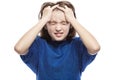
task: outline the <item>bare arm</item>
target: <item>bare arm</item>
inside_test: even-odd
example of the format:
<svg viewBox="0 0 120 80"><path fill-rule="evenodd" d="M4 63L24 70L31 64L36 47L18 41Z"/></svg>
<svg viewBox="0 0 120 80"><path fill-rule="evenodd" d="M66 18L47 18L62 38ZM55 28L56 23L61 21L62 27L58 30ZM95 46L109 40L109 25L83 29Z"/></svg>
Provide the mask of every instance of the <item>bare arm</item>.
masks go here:
<svg viewBox="0 0 120 80"><path fill-rule="evenodd" d="M100 45L99 44L93 35L84 28L75 18L74 20L72 19L71 23L74 27L78 34L82 40L87 49L90 54L92 54L97 53L100 49Z"/></svg>
<svg viewBox="0 0 120 80"><path fill-rule="evenodd" d="M28 49L33 42L36 37L41 30L44 25L45 25L45 21L41 19L39 22L28 31L26 32L16 44L14 48L16 52L22 55L24 55L28 50Z"/></svg>
<svg viewBox="0 0 120 80"><path fill-rule="evenodd" d="M100 45L99 44L93 35L84 28L77 20L78 19L75 19L74 15L72 10L66 6L64 7L66 8L59 7L59 9L63 10L65 14L67 21L71 23L74 28L75 29L82 40L88 51L91 55L98 52L100 49Z"/></svg>
<svg viewBox="0 0 120 80"><path fill-rule="evenodd" d="M38 23L25 33L21 38L16 44L14 47L15 51L21 55L24 55L26 53L33 42L38 34L44 26L50 19L51 18L52 10L57 6L53 6L52 8L49 6L47 7L43 10L43 15L41 19L40 19Z"/></svg>

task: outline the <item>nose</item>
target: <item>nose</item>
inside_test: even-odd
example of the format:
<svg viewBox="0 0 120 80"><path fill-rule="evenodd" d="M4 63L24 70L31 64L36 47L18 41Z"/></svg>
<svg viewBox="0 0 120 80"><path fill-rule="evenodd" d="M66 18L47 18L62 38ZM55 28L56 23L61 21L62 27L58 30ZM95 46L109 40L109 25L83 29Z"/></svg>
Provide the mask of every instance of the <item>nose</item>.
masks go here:
<svg viewBox="0 0 120 80"><path fill-rule="evenodd" d="M56 30L57 31L61 31L61 25L59 24L57 24L55 28Z"/></svg>

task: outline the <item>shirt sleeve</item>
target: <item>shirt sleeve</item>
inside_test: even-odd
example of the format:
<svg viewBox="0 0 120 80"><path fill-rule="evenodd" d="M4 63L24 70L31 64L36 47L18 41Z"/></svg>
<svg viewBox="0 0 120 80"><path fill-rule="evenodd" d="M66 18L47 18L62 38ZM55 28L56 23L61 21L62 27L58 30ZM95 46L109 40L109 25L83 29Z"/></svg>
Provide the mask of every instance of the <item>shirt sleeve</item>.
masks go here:
<svg viewBox="0 0 120 80"><path fill-rule="evenodd" d="M83 44L82 55L82 73L88 65L94 60L97 54L93 55L90 55L90 52L89 54L85 46Z"/></svg>
<svg viewBox="0 0 120 80"><path fill-rule="evenodd" d="M79 56L80 60L79 58L80 62L79 60L80 64L80 68L82 69L79 69L83 72L88 65L94 60L97 54L97 53L93 55L90 55L90 53L88 53L87 49L83 43L80 38L76 38L77 43L76 41L77 45L77 47Z"/></svg>
<svg viewBox="0 0 120 80"><path fill-rule="evenodd" d="M38 62L39 60L38 61L39 57L38 59L39 53L38 49L39 47L40 42L39 44L40 40L39 42L40 38L40 37L37 36L36 38L30 47L26 55L20 55L21 58L26 65L35 73L37 72L38 66Z"/></svg>

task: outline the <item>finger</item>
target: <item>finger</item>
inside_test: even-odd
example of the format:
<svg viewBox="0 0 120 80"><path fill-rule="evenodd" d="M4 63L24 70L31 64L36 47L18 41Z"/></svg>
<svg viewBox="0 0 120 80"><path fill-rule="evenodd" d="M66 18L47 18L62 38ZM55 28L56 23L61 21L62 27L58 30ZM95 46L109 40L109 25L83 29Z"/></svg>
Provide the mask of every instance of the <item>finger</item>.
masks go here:
<svg viewBox="0 0 120 80"><path fill-rule="evenodd" d="M57 5L52 6L54 7L50 7L53 9L57 8L59 6Z"/></svg>
<svg viewBox="0 0 120 80"><path fill-rule="evenodd" d="M58 6L57 8L63 11L65 11L65 8Z"/></svg>
<svg viewBox="0 0 120 80"><path fill-rule="evenodd" d="M52 7L48 6L42 9L46 10L51 8Z"/></svg>
<svg viewBox="0 0 120 80"><path fill-rule="evenodd" d="M67 8L69 7L65 5L66 6L64 6L66 10Z"/></svg>

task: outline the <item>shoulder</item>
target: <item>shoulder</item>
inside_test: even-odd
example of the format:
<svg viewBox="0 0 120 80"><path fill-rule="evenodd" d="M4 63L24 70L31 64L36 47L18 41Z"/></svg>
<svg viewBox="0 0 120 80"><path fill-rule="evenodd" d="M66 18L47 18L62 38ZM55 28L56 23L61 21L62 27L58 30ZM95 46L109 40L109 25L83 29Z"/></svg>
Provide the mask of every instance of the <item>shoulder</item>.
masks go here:
<svg viewBox="0 0 120 80"><path fill-rule="evenodd" d="M36 36L35 40L37 41L42 40L44 39L40 37L42 36Z"/></svg>
<svg viewBox="0 0 120 80"><path fill-rule="evenodd" d="M82 43L82 41L80 37L74 37L72 40L73 43L80 44Z"/></svg>
<svg viewBox="0 0 120 80"><path fill-rule="evenodd" d="M39 36L36 36L36 37L32 44L30 48L37 47L35 48L42 46L43 46L43 45L45 42L45 40Z"/></svg>
<svg viewBox="0 0 120 80"><path fill-rule="evenodd" d="M45 42L46 40L42 38L40 37L42 36L36 36L35 40L33 41L36 42Z"/></svg>

